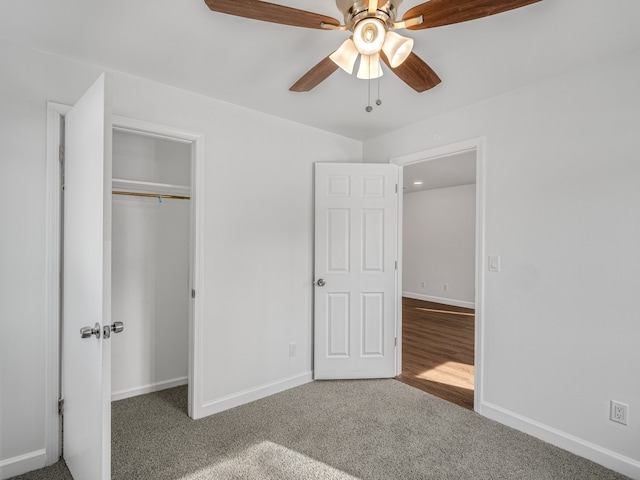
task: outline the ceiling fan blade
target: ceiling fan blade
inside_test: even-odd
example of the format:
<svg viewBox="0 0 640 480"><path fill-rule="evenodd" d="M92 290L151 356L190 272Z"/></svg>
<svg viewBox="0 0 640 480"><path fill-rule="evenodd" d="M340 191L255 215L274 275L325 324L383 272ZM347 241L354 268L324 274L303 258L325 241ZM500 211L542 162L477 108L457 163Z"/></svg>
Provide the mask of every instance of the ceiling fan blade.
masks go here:
<svg viewBox="0 0 640 480"><path fill-rule="evenodd" d="M328 56L317 64L299 79L295 84L291 86L289 90L295 92L304 92L309 91L314 88L332 74L338 69L338 65L331 60Z"/></svg>
<svg viewBox="0 0 640 480"><path fill-rule="evenodd" d="M340 22L336 19L319 14L314 13L289 7L256 0L204 0L208 7L213 11L258 20L300 27L321 29L321 23L339 26Z"/></svg>
<svg viewBox="0 0 640 480"><path fill-rule="evenodd" d="M417 92L422 92L430 89L439 84L441 80L431 67L413 52L409 56L405 61L396 68L392 68L386 55L381 50L380 56L386 65L403 81Z"/></svg>
<svg viewBox="0 0 640 480"><path fill-rule="evenodd" d="M424 29L458 23L480 18L522 7L541 1L542 0L468 0L464 1L456 0L431 0L414 7L408 10L403 16L403 20L421 16L422 15L424 21L420 24L406 27L413 30Z"/></svg>

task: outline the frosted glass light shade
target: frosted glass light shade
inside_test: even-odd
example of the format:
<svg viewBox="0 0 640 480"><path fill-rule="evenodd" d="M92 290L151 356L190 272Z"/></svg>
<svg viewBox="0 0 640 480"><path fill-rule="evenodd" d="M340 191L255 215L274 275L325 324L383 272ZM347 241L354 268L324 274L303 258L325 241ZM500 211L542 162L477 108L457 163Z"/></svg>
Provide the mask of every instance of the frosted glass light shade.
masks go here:
<svg viewBox="0 0 640 480"><path fill-rule="evenodd" d="M380 63L380 57L379 52L371 55L362 55L361 57L359 69L357 74L357 78L362 79L374 79L382 76L383 72Z"/></svg>
<svg viewBox="0 0 640 480"><path fill-rule="evenodd" d="M329 57L333 62L348 73L352 74L356 60L359 54L351 37L349 38L334 52Z"/></svg>
<svg viewBox="0 0 640 480"><path fill-rule="evenodd" d="M392 31L386 31L385 40L382 49L389 61L389 63L392 68L396 68L406 60L411 53L414 43L413 39L404 37Z"/></svg>
<svg viewBox="0 0 640 480"><path fill-rule="evenodd" d="M356 49L363 55L371 55L379 52L381 49L385 40L385 27L382 21L376 18L367 18L358 22L354 30L353 39Z"/></svg>

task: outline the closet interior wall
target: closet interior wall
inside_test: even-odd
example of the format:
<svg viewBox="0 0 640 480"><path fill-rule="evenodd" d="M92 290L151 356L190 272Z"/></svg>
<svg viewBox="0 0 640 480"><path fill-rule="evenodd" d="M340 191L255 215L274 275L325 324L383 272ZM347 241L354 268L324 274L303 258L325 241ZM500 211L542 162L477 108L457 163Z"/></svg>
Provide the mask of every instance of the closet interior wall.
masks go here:
<svg viewBox="0 0 640 480"><path fill-rule="evenodd" d="M112 399L116 400L188 383L188 342L190 253L190 200L182 199L113 194L112 279L112 320L124 322L124 331L112 337ZM113 191L124 191L189 196L191 179L191 145L166 139L115 130L113 137Z"/></svg>

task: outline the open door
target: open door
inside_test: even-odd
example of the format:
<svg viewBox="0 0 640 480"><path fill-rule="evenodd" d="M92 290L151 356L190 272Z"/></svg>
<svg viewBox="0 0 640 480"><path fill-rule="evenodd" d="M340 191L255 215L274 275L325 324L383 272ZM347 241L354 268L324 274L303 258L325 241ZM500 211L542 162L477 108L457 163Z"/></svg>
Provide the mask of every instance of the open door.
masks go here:
<svg viewBox="0 0 640 480"><path fill-rule="evenodd" d="M390 378L396 375L396 313L398 202L398 166L390 164L331 164L317 163L315 170L315 292L314 378L322 379Z"/></svg>
<svg viewBox="0 0 640 480"><path fill-rule="evenodd" d="M110 326L111 304L111 117L107 107L107 85L104 73L83 96L65 117L64 213L63 308L62 376L64 403L63 450L65 460L74 478L85 480L108 480L110 476L111 449L110 364L110 342L105 337L105 326Z"/></svg>

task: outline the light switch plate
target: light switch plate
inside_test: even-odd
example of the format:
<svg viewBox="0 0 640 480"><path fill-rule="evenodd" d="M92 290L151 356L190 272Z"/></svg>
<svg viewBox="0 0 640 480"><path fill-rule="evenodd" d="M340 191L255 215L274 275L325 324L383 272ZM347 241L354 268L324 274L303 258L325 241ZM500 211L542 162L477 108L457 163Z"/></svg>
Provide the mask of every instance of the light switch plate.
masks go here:
<svg viewBox="0 0 640 480"><path fill-rule="evenodd" d="M500 256L496 255L490 255L488 259L488 270L494 272L500 272Z"/></svg>

